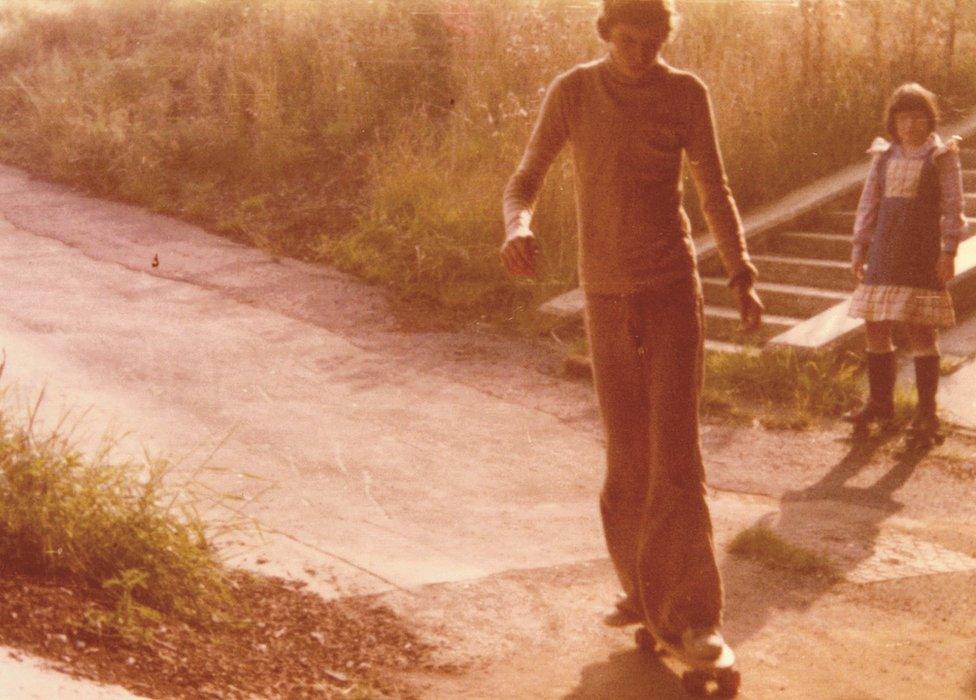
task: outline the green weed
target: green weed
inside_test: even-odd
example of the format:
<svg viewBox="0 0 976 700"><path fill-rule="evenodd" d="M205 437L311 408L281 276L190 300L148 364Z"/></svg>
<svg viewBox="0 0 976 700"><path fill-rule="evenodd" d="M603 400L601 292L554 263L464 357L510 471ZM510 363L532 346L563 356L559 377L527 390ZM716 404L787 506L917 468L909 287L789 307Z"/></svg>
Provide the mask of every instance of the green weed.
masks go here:
<svg viewBox="0 0 976 700"><path fill-rule="evenodd" d="M768 427L805 428L820 417L837 417L858 404L864 392L858 361L851 355L823 355L804 357L789 349L736 353L707 352L705 358L705 377L701 403L706 411L721 414L732 410L757 415Z"/></svg>
<svg viewBox="0 0 976 700"><path fill-rule="evenodd" d="M838 577L836 569L825 554L789 542L766 525L758 524L747 529L736 535L728 546L728 551L736 556L757 561L769 567L783 570L798 574L811 575L834 579Z"/></svg>
<svg viewBox="0 0 976 700"><path fill-rule="evenodd" d="M79 622L99 634L120 635L133 641L144 637L162 615L194 622L207 622L228 601L224 573L207 538L207 528L189 505L179 506L173 493L161 485L169 467L165 462L151 461L144 465L107 462L105 454L89 459L73 449L65 435L56 429L44 436L35 432L33 416L25 427L13 425L6 414L0 411L0 560L3 572L60 579L87 588L108 603L110 612L90 611L88 619Z"/></svg>

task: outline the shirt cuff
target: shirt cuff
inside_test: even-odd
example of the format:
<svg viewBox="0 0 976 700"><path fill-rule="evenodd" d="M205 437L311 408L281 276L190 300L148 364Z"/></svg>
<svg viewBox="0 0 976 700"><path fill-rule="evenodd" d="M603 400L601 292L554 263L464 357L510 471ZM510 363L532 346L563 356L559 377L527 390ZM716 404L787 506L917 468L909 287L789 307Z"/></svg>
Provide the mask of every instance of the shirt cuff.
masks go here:
<svg viewBox="0 0 976 700"><path fill-rule="evenodd" d="M729 277L728 287L736 287L744 283L753 284L758 276L757 268L750 262L744 261L740 267Z"/></svg>

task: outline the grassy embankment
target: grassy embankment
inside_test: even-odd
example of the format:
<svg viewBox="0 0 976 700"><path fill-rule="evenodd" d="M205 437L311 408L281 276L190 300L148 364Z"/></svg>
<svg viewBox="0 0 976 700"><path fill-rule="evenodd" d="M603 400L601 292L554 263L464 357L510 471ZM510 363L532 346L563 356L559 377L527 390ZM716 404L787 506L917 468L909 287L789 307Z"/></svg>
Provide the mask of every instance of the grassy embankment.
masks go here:
<svg viewBox="0 0 976 700"><path fill-rule="evenodd" d="M0 157L49 177L190 219L272 250L331 263L392 288L401 297L465 317L516 318L543 298L575 285L575 251L569 163L557 164L539 206L538 230L546 258L538 284L512 283L498 268L499 191L519 157L544 87L559 71L602 52L592 27L593 9L568 0L430 0L362 2L281 0L107 0L16 3L0 8ZM697 71L711 87L731 182L743 209L762 203L858 157L878 129L879 111L892 86L911 77L943 92L948 112L976 98L976 57L972 10L964 7L951 34L952 0L874 2L807 0L805 13L789 4L763 2L679 3L684 24L666 54L673 63ZM951 74L946 60L950 35L955 37Z"/></svg>
<svg viewBox="0 0 976 700"><path fill-rule="evenodd" d="M576 285L571 163L565 157L556 163L540 200L536 225L545 255L537 282L509 280L498 266L499 192L519 157L545 86L559 71L602 52L592 27L594 9L569 0L429 0L361 2L286 0L97 0L71 2L7 2L0 11L0 158L47 177L194 221L272 251L330 263L394 290L395 297L456 318L527 319L540 301ZM666 58L699 74L711 86L730 182L745 211L860 157L878 131L880 110L893 85L913 78L941 92L948 118L976 100L976 9L947 0L872 2L809 0L797 6L769 2L677 3L684 19ZM708 380L718 398L729 383L782 387L768 378L789 375L796 390L805 382L820 391L823 368L797 373L797 357L771 361L711 359ZM837 404L833 389L816 402Z"/></svg>
<svg viewBox="0 0 976 700"><path fill-rule="evenodd" d="M388 609L369 600L325 600L303 589L305 584L260 576L224 566L212 539L225 530L240 531L239 517L219 523L212 516L205 522L196 510L201 505L234 511L234 504L191 478L178 483L168 463L154 459L139 463L114 461L108 449L88 456L72 445L66 419L49 431L37 421L39 402L23 421L16 421L0 389L0 644L49 659L79 675L122 685L146 697L411 697L398 676L408 668L429 667L428 646Z"/></svg>

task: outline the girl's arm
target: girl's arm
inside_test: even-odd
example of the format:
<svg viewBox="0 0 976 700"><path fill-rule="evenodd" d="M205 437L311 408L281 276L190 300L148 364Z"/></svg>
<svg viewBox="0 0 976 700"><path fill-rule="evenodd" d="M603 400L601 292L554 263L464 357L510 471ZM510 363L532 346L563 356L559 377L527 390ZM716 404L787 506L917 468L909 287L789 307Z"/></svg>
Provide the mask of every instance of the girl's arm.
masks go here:
<svg viewBox="0 0 976 700"><path fill-rule="evenodd" d="M967 228L964 212L964 201L961 163L958 151L958 137L953 137L946 143L945 150L936 156L936 166L939 174L942 247L943 252L953 256Z"/></svg>
<svg viewBox="0 0 976 700"><path fill-rule="evenodd" d="M860 196L855 219L853 235L852 261L864 260L877 222L878 211L882 197L881 184L881 158L879 153L875 157L871 165Z"/></svg>

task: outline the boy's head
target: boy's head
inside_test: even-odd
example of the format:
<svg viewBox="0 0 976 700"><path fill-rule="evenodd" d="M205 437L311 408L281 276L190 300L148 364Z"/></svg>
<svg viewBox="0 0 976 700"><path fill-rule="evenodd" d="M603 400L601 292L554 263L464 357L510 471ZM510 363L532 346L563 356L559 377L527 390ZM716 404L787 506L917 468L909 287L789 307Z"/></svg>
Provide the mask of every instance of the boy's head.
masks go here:
<svg viewBox="0 0 976 700"><path fill-rule="evenodd" d="M940 118L936 97L933 93L916 83L907 83L897 88L890 98L885 114L885 124L887 132L894 142L913 141L919 136L926 137L935 130Z"/></svg>
<svg viewBox="0 0 976 700"><path fill-rule="evenodd" d="M628 74L637 77L655 63L659 52L670 37L675 19L671 0L604 0L602 12L596 23L600 37L610 45L610 52L615 64Z"/></svg>
<svg viewBox="0 0 976 700"><path fill-rule="evenodd" d="M598 33L603 40L610 41L611 33L614 27L619 24L625 24L636 28L653 31L657 35L662 37L661 46L667 41L673 28L675 16L671 0L603 0L603 10L597 21Z"/></svg>

